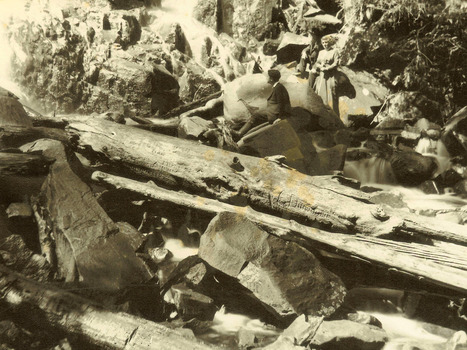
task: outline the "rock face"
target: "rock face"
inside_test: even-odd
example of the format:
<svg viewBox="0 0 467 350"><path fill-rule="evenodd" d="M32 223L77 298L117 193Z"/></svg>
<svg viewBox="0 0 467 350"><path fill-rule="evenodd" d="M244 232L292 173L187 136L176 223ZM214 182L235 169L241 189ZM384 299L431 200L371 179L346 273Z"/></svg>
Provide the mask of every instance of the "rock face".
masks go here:
<svg viewBox="0 0 467 350"><path fill-rule="evenodd" d="M10 42L14 48L14 77L25 89L27 94L32 97L43 110L68 113L75 112L85 113L114 111L136 113L143 116L149 116L159 110L163 113L174 106L177 102L178 85L175 78L163 67L157 64L163 62L160 38L145 46L138 46L138 50L132 50L134 44L140 41L142 35L144 14L141 8L129 10L110 10L107 3L93 3L87 7L77 3L54 4L37 11L37 17L29 19L15 19L15 25L8 28L10 32ZM144 1L135 1L124 8L132 7ZM113 4L118 8L123 7L123 2Z"/></svg>
<svg viewBox="0 0 467 350"><path fill-rule="evenodd" d="M339 278L321 266L318 260L311 253L292 242L288 242L275 237L260 229L242 216L229 213L222 213L215 217L201 238L199 256L210 265L230 276L237 278L241 284L252 292L259 299L284 318L290 319L301 313L314 316L331 315L341 304L345 295L345 288Z"/></svg>
<svg viewBox="0 0 467 350"><path fill-rule="evenodd" d="M275 20L274 11L276 6L276 2L272 0L259 0L254 2L243 0L210 0L208 1L199 1L194 10L194 17L216 31L225 33L235 38L246 42L252 37L260 40L264 40L266 36L270 34Z"/></svg>

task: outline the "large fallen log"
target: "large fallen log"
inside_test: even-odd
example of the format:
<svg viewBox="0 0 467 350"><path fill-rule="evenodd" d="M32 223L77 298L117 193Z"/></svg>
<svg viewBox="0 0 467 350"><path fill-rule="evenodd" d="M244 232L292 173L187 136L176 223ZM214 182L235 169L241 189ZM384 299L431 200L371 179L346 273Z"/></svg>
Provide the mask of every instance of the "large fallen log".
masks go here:
<svg viewBox="0 0 467 350"><path fill-rule="evenodd" d="M0 265L0 299L10 307L9 311L40 323L40 327L51 326L72 334L93 345L103 349L128 350L150 349L165 350L191 349L196 350L216 348L199 342L193 337L189 337L181 331L175 330L147 320L121 312L114 312L106 310L101 306L83 298L65 291L31 281L15 273ZM26 316L23 312L27 312Z"/></svg>
<svg viewBox="0 0 467 350"><path fill-rule="evenodd" d="M467 246L467 233L464 226L443 222L394 209L379 206L370 202L368 195L356 189L342 185L339 181L346 181L339 177L311 177L289 168L282 166L276 162L243 155L213 148L189 141L127 127L104 121L93 120L86 123L73 123L68 126L67 130L80 152L107 160L115 165L120 171L125 170L136 175L153 179L162 185L213 198L232 204L243 203L262 211L272 213L330 231L348 233L360 233L368 235L379 235L420 236L459 243Z"/></svg>
<svg viewBox="0 0 467 350"><path fill-rule="evenodd" d="M0 175L40 175L47 174L49 166L53 161L52 159L39 155L34 155L22 153L12 153L0 152Z"/></svg>
<svg viewBox="0 0 467 350"><path fill-rule="evenodd" d="M0 129L0 149L15 147L18 147L24 144L41 138L45 138L57 140L65 143L69 142L63 130L53 128L41 127L32 127L10 126L2 126Z"/></svg>
<svg viewBox="0 0 467 350"><path fill-rule="evenodd" d="M150 183L145 183L100 172L94 172L92 178L100 183L109 185L114 188L128 190L160 202L174 204L195 210L200 210L213 216L222 212L229 212L243 215L259 226L276 235L285 239L292 240L304 246L311 246L354 259L362 259L396 271L400 273L463 293L467 293L467 260L465 256L466 248L460 251L444 247L412 243L398 242L384 239L367 237L359 235L350 235L328 232L303 225L293 221L256 211L249 207L241 207L211 199L185 193L167 190Z"/></svg>

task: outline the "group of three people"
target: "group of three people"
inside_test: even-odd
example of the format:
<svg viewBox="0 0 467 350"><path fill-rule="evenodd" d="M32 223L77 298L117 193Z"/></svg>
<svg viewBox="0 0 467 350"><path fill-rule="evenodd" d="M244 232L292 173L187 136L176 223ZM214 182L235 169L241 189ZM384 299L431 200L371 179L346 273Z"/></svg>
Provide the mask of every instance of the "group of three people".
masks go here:
<svg viewBox="0 0 467 350"><path fill-rule="evenodd" d="M325 104L330 104L337 115L339 115L338 102L338 97L336 91L336 83L334 77L337 70L338 60L337 51L334 47L336 40L335 36L331 35L324 36L321 40L324 50L319 50L319 43L316 35L312 35L310 44L307 48L303 50L297 70L303 75L306 71L307 65L312 66L309 75L309 88L314 90L317 94L321 96ZM256 111L242 127L239 131L233 131L234 139L238 140L242 137L252 128L263 123L268 122L271 124L278 120L287 118L291 112L290 98L286 88L279 81L281 76L278 70L270 69L268 73L269 78L267 82L273 86L272 93L268 98L266 108Z"/></svg>

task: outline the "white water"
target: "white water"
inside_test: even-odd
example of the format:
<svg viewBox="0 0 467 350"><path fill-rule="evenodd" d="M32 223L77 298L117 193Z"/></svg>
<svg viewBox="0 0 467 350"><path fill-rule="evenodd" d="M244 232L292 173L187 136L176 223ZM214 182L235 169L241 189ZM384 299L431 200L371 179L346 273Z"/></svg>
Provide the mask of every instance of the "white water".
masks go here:
<svg viewBox="0 0 467 350"><path fill-rule="evenodd" d="M344 176L356 179L363 184L395 184L396 182L390 163L386 160L381 158L373 157L374 158L363 159L356 161L346 161L343 170Z"/></svg>
<svg viewBox="0 0 467 350"><path fill-rule="evenodd" d="M434 175L436 176L442 173L448 169L450 165L450 155L444 143L440 140L435 140L425 137L420 139L417 145L414 150L419 153L425 156L433 157L437 161L438 165L438 169Z"/></svg>

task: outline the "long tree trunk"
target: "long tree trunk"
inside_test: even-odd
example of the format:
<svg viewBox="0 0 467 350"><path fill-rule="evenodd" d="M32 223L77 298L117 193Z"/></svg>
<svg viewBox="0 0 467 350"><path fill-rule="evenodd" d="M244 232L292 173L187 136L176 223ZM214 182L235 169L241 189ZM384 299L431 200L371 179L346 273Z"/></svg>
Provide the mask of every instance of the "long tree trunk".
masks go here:
<svg viewBox="0 0 467 350"><path fill-rule="evenodd" d="M0 175L42 175L47 174L49 166L54 160L47 158L40 155L34 155L22 153L12 153L0 152Z"/></svg>
<svg viewBox="0 0 467 350"><path fill-rule="evenodd" d="M381 208L377 205L370 203L368 195L356 189L345 186L339 183L340 178L308 176L297 171L280 165L275 162L208 147L189 141L127 127L104 121L93 120L86 123L71 123L67 130L82 152L110 161L120 169L150 178L163 185L214 198L231 204L244 203L263 211L268 212L334 232L353 233L360 233L368 235L420 235L467 245L467 233L464 226L446 223L398 210L384 207L385 215L381 215Z"/></svg>
<svg viewBox="0 0 467 350"><path fill-rule="evenodd" d="M346 257L363 259L392 269L404 274L408 274L431 283L465 293L467 292L467 260L461 252L422 244L397 242L383 239L341 234L324 231L271 215L255 211L249 207L241 207L198 196L167 190L152 184L148 184L100 172L94 172L92 178L96 181L117 188L125 189L160 202L170 203L192 209L199 210L214 216L221 212L230 212L245 215L248 219L278 236L294 241L305 246L310 245L321 248L333 253L338 253ZM464 247L464 255L467 250Z"/></svg>
<svg viewBox="0 0 467 350"><path fill-rule="evenodd" d="M29 280L0 265L0 299L10 306L10 312L19 313L23 310L28 310L28 315L19 314L19 316L39 321L41 326L50 326L75 335L92 344L106 349L131 350L146 350L150 349L165 350L191 349L196 350L216 348L201 343L192 337L187 337L181 332L141 318L124 313L105 310L103 307L83 298L68 292Z"/></svg>
<svg viewBox="0 0 467 350"><path fill-rule="evenodd" d="M54 139L63 142L67 144L68 140L63 130L53 128L41 127L31 127L9 126L4 126L0 128L0 149L18 147L26 143L42 138Z"/></svg>

